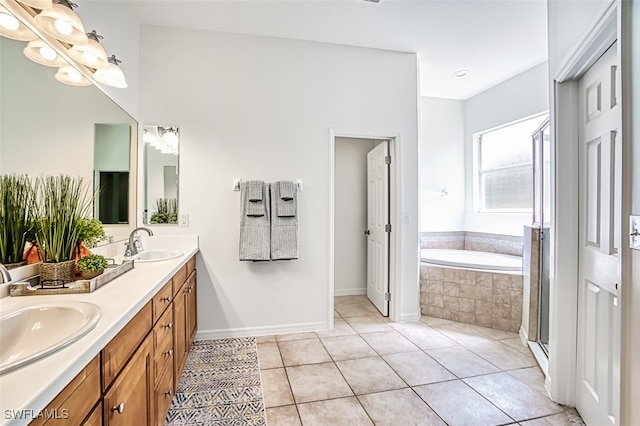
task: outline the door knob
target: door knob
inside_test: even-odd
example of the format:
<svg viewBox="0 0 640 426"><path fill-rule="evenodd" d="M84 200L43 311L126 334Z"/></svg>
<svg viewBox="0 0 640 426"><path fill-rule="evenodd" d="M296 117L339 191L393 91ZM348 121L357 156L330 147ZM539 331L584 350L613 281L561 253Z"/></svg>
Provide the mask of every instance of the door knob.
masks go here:
<svg viewBox="0 0 640 426"><path fill-rule="evenodd" d="M368 235L366 236L370 235L370 230L366 229L364 232L364 235Z"/></svg>

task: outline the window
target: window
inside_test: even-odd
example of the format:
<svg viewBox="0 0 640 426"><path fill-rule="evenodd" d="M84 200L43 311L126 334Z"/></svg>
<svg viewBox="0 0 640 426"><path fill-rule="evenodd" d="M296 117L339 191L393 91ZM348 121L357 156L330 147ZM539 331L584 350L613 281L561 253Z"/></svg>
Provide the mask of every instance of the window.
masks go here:
<svg viewBox="0 0 640 426"><path fill-rule="evenodd" d="M530 118L476 135L476 163L475 196L477 211L484 212L531 212L533 205L533 148L532 135L546 118L546 115Z"/></svg>

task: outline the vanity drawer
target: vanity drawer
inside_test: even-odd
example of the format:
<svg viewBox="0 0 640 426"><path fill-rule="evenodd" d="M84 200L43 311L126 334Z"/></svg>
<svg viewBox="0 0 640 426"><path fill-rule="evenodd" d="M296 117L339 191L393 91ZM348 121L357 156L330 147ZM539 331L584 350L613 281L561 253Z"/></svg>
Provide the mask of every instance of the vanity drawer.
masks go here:
<svg viewBox="0 0 640 426"><path fill-rule="evenodd" d="M139 345L151 329L152 325L152 303L150 300L139 312L105 347L102 351L102 377L103 391L107 389Z"/></svg>
<svg viewBox="0 0 640 426"><path fill-rule="evenodd" d="M173 283L173 292L174 298L186 280L187 278L187 265L184 265L173 277L172 281Z"/></svg>
<svg viewBox="0 0 640 426"><path fill-rule="evenodd" d="M53 417L48 419L44 418L39 418L34 420L30 425L80 425L87 416L100 397L100 364L98 355L70 382L46 408L43 412L47 416Z"/></svg>
<svg viewBox="0 0 640 426"><path fill-rule="evenodd" d="M174 395L173 391L174 387L173 379L174 380L172 369L167 369L159 380L155 389L155 399L156 403L155 424L161 426L165 424L165 419Z"/></svg>
<svg viewBox="0 0 640 426"><path fill-rule="evenodd" d="M153 338L155 370L155 377L156 383L168 365L173 365L173 308L171 305L156 324L153 330Z"/></svg>
<svg viewBox="0 0 640 426"><path fill-rule="evenodd" d="M195 255L191 258L189 259L186 265L187 265L187 270L186 275L189 276L195 270L196 266L196 257Z"/></svg>
<svg viewBox="0 0 640 426"><path fill-rule="evenodd" d="M100 401L93 410L92 412L82 425L83 426L102 426L103 421L102 420L102 402Z"/></svg>
<svg viewBox="0 0 640 426"><path fill-rule="evenodd" d="M153 323L155 324L162 315L166 308L170 305L173 298L172 285L172 280L169 280L158 292L153 298Z"/></svg>

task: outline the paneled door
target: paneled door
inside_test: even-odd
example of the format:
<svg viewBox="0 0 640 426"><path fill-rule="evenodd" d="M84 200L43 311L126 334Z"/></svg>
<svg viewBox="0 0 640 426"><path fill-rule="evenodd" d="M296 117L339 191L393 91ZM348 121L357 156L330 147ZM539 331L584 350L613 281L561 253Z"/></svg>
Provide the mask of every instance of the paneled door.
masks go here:
<svg viewBox="0 0 640 426"><path fill-rule="evenodd" d="M389 216L389 141L383 141L367 154L367 229L365 233L367 237L367 295L370 300L384 316L388 316L389 298L389 234L391 230Z"/></svg>
<svg viewBox="0 0 640 426"><path fill-rule="evenodd" d="M577 408L587 425L602 426L619 424L620 374L620 259L621 191L621 157L619 75L617 64L616 43L606 52L579 81L580 192L579 225L580 234L579 249L578 327L577 374Z"/></svg>

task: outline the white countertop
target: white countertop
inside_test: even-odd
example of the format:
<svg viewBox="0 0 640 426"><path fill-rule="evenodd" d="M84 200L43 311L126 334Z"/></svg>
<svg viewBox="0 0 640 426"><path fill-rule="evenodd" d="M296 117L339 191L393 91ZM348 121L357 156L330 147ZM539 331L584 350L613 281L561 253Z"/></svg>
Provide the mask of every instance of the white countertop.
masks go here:
<svg viewBox="0 0 640 426"><path fill-rule="evenodd" d="M6 297L0 299L0 314L30 305L68 300L94 303L101 308L102 316L96 328L82 338L65 348L47 357L18 369L0 376L0 425L26 425L70 382L137 313L153 296L198 250L198 237L193 236L153 237L142 241L148 244L144 248L158 248L169 247L181 250L185 253L180 257L164 261L147 263L134 263L135 268L92 293L42 296Z"/></svg>

